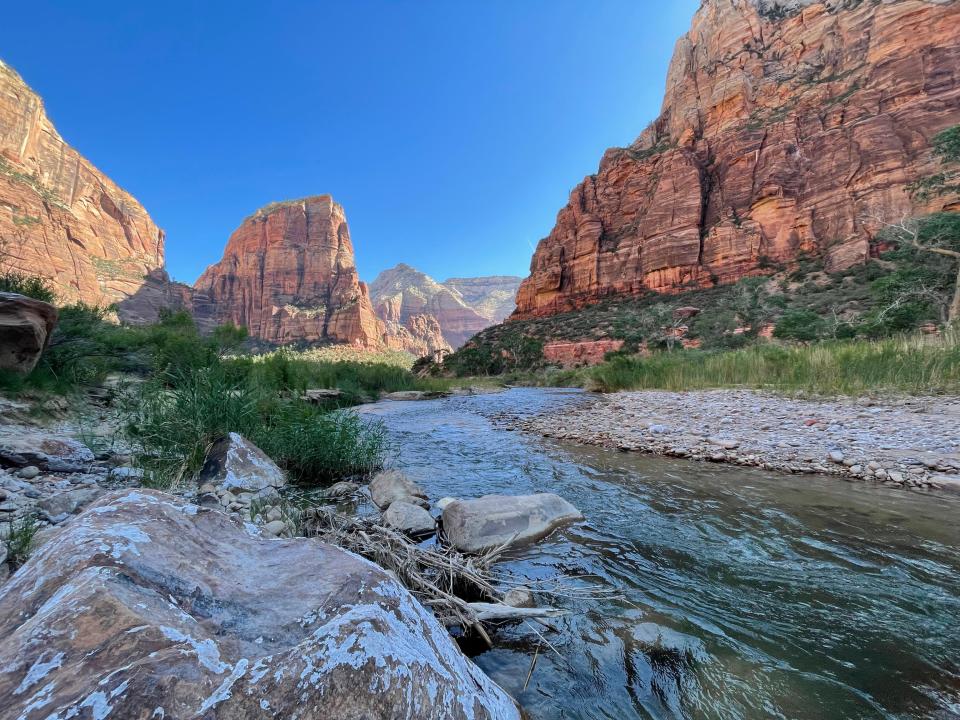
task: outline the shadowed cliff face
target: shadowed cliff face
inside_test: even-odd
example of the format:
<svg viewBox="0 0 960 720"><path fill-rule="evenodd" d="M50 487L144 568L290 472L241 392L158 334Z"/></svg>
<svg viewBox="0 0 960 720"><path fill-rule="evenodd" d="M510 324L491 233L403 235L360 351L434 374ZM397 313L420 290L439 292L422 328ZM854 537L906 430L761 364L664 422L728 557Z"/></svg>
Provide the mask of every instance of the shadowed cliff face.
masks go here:
<svg viewBox="0 0 960 720"><path fill-rule="evenodd" d="M688 34L678 41L668 75L662 113L631 147L607 150L597 172L575 188L549 236L540 242L531 263L531 273L518 291L516 319L568 311L610 295L636 295L649 290L665 292L732 282L774 263L789 263L805 252L823 257L829 270L838 270L866 260L881 216L889 220L943 208L950 198L925 207L910 201L908 185L936 168L929 151L930 139L938 132L960 122L960 1L902 0L890 3L795 0L704 0Z"/></svg>
<svg viewBox="0 0 960 720"><path fill-rule="evenodd" d="M46 115L41 98L11 68L0 61L0 268L48 278L63 303L80 300L92 304L108 304L136 294L143 284L145 276L163 266L163 234L136 199L121 189L62 139Z"/></svg>
<svg viewBox="0 0 960 720"><path fill-rule="evenodd" d="M195 285L218 323L230 322L247 327L251 336L278 344L294 342L335 342L374 347L381 343L382 328L374 315L366 285L359 281L351 241L343 208L327 194L266 206L245 220L229 239L222 260L205 271Z"/></svg>

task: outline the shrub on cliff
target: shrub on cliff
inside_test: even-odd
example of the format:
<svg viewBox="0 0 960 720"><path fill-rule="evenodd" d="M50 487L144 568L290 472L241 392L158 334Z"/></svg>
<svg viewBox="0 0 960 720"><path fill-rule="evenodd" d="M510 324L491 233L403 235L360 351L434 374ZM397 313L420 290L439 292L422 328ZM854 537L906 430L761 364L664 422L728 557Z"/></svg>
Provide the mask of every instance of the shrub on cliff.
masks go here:
<svg viewBox="0 0 960 720"><path fill-rule="evenodd" d="M811 342L820 338L825 333L825 322L821 316L811 310L793 310L784 314L777 323L773 335L778 339L805 342Z"/></svg>

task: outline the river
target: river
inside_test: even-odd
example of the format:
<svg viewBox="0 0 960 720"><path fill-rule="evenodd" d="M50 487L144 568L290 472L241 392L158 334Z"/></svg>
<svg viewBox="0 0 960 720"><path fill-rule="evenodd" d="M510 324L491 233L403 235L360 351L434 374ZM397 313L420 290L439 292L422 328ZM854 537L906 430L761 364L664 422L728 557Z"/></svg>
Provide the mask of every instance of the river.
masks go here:
<svg viewBox="0 0 960 720"><path fill-rule="evenodd" d="M550 602L572 611L544 635L554 649L542 645L527 689L522 689L540 640L526 625L503 628L494 635L495 648L477 655L474 661L521 703L531 718L779 718L819 720L863 718L960 718L960 496L926 494L814 476L786 476L739 468L650 457L561 443L507 430L496 418L503 413L519 416L562 408L585 400L579 391L514 389L502 393L417 402L382 402L363 408L364 416L381 418L395 446L393 465L409 473L432 497L555 492L576 505L587 520L511 556L505 567L524 578L562 576L572 585L594 584L619 590L615 599L554 598Z"/></svg>

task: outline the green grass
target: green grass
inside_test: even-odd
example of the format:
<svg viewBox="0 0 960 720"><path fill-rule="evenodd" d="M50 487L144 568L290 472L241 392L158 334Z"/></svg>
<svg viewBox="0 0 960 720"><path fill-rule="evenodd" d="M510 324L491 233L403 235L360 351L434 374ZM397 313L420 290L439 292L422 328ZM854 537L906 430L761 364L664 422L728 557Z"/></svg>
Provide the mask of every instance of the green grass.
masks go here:
<svg viewBox="0 0 960 720"><path fill-rule="evenodd" d="M310 485L323 484L342 478L370 473L382 466L387 443L382 429L377 423L366 423L353 413L341 410L330 411L312 406L295 397L283 397L265 387L258 387L219 364L205 367L180 369L159 374L145 385L126 403L124 416L127 435L135 447L139 465L146 471L148 483L156 487L165 487L196 474L200 469L210 444L230 431L239 433L261 448L297 482Z"/></svg>
<svg viewBox="0 0 960 720"><path fill-rule="evenodd" d="M693 350L657 353L651 356L615 357L594 368L575 371L570 379L583 386L606 392L621 390L660 389L677 391L724 387L747 387L789 392L799 391L817 395L859 395L880 392L900 392L916 394L960 392L960 333L948 332L940 338L919 335L877 340L828 341L807 345L760 344L739 350L710 352Z"/></svg>
<svg viewBox="0 0 960 720"><path fill-rule="evenodd" d="M5 541L7 553L6 561L11 570L15 570L25 563L32 550L35 536L39 528L36 518L32 515L26 515L11 524L9 534Z"/></svg>

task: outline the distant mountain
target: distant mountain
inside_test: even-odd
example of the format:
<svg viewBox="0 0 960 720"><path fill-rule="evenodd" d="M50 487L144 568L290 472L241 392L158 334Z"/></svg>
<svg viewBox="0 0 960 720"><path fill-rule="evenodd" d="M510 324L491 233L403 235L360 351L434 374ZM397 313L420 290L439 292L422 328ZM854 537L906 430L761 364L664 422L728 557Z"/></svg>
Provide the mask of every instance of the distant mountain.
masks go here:
<svg viewBox="0 0 960 720"><path fill-rule="evenodd" d="M512 313L516 306L516 294L522 278L514 276L487 276L468 278L450 278L443 283L444 286L459 293L465 302L482 316L490 320L492 325L501 322Z"/></svg>
<svg viewBox="0 0 960 720"><path fill-rule="evenodd" d="M370 293L376 314L385 324L388 343L421 356L439 349L450 349L458 347L479 331L498 322L511 313L514 307L514 296L521 279L507 276L451 279L442 283L408 265L402 263L381 273L370 285Z"/></svg>

